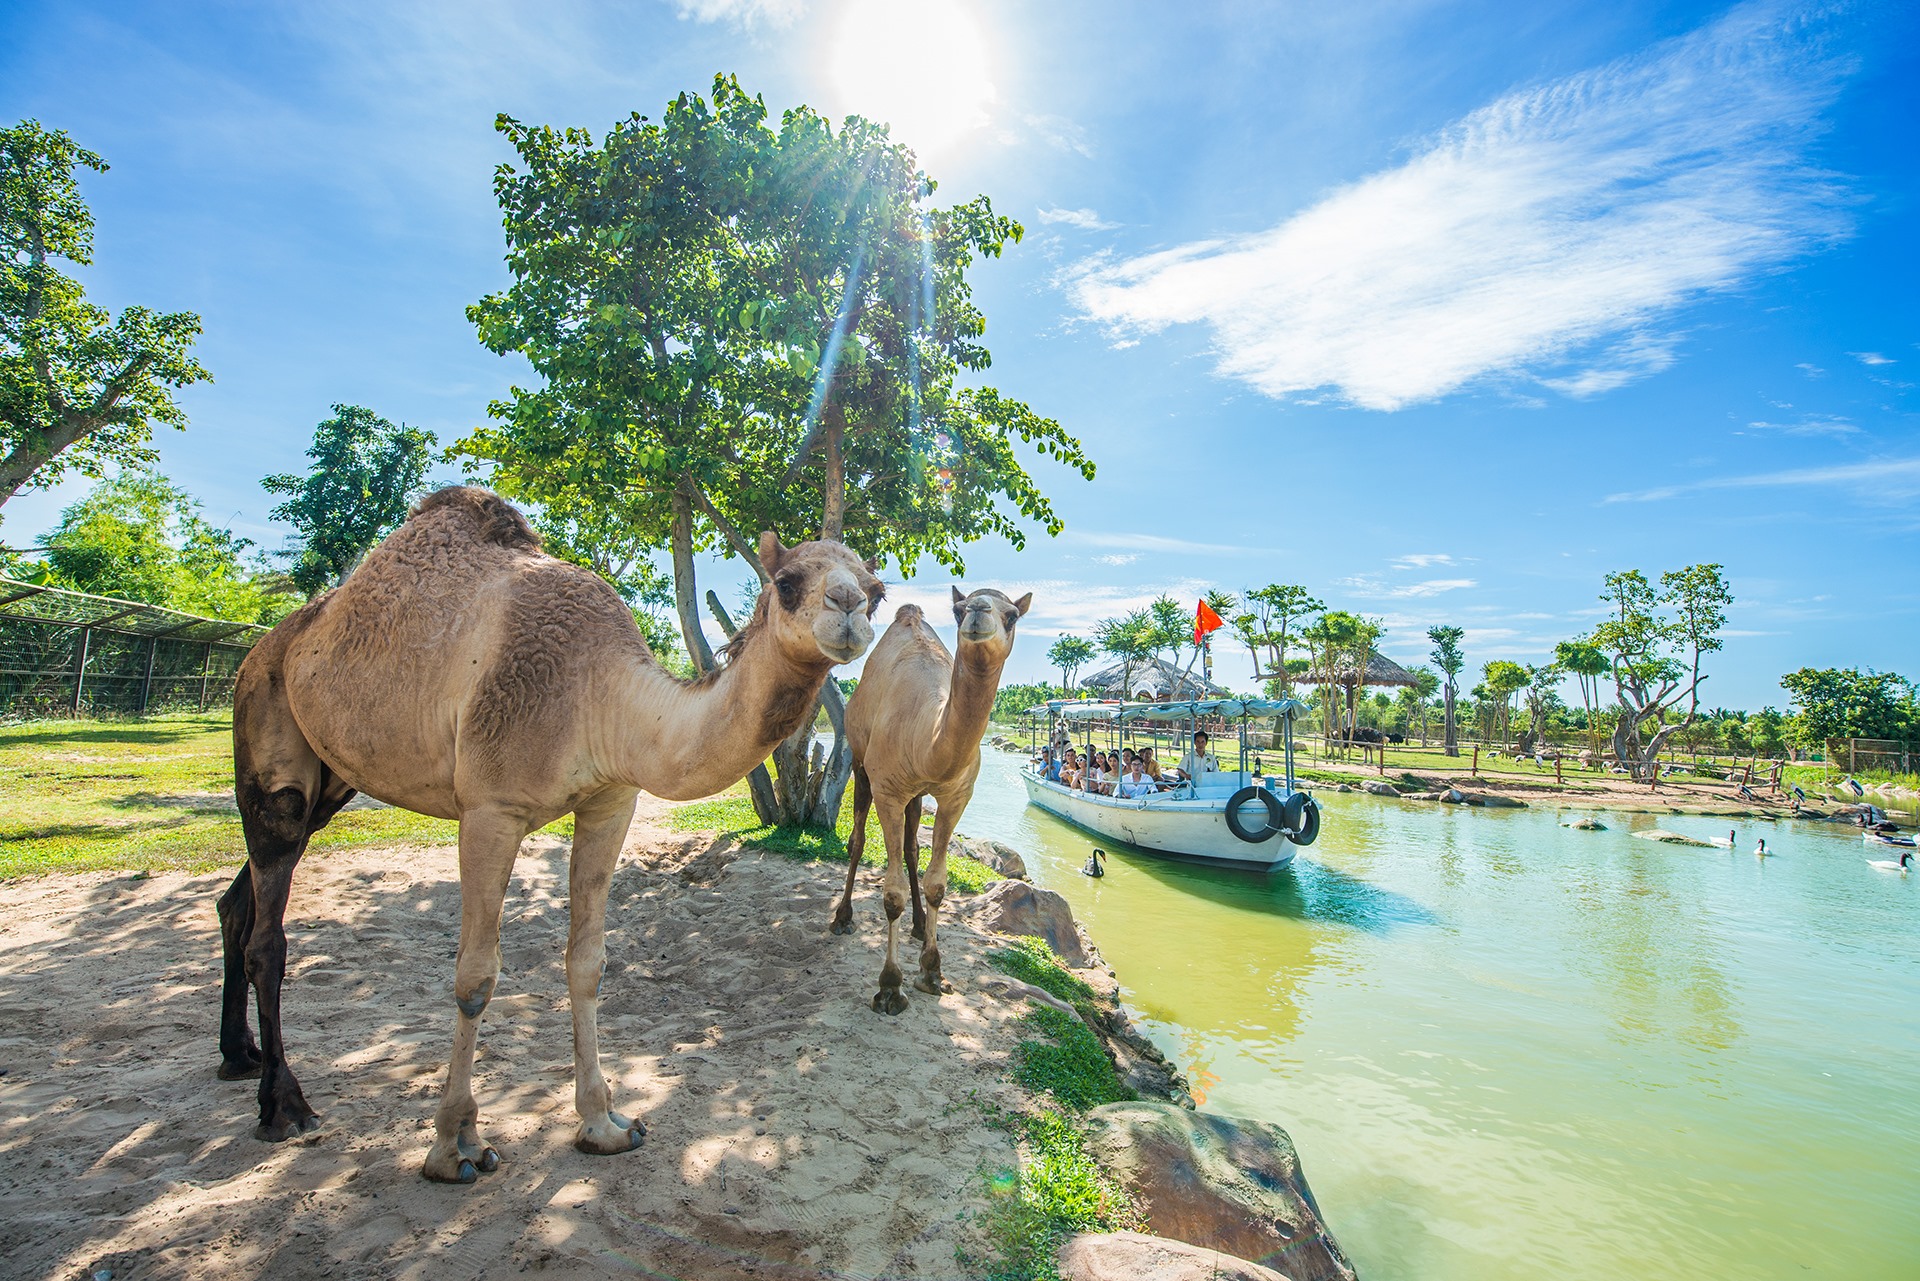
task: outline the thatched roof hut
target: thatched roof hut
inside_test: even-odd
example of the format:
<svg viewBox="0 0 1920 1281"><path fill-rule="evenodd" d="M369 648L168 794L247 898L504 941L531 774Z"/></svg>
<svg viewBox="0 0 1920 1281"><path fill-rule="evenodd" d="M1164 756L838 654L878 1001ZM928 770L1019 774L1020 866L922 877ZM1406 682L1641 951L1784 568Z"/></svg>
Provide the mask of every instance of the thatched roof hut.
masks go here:
<svg viewBox="0 0 1920 1281"><path fill-rule="evenodd" d="M1396 686L1415 687L1419 681L1414 674L1395 662L1374 651L1370 653L1364 679L1354 680L1354 664L1347 662L1338 667L1331 682L1323 682L1322 673L1310 671L1291 677L1295 682L1301 684L1331 683L1344 687Z"/></svg>
<svg viewBox="0 0 1920 1281"><path fill-rule="evenodd" d="M1132 690L1120 689L1124 666L1117 662L1085 678L1081 683L1083 687L1112 698L1132 698L1143 693L1152 698L1167 697L1174 699L1229 697L1230 691L1204 678L1197 672L1187 672L1161 659L1153 658L1132 663L1130 675Z"/></svg>

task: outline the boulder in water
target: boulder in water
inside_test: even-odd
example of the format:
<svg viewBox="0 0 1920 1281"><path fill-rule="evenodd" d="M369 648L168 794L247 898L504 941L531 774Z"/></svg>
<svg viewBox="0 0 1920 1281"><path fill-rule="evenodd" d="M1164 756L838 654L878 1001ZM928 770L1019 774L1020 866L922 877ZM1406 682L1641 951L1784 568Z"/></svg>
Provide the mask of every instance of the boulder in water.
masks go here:
<svg viewBox="0 0 1920 1281"><path fill-rule="evenodd" d="M1663 843L1704 848L1714 848L1712 842L1691 837L1663 829L1654 828L1631 833L1634 837Z"/></svg>
<svg viewBox="0 0 1920 1281"><path fill-rule="evenodd" d="M1267 1123L1195 1112L1168 1103L1112 1103L1092 1110L1086 1116L1087 1150L1141 1204L1153 1233L1261 1265L1295 1281L1353 1281L1354 1270L1327 1229L1302 1172L1292 1141L1282 1128Z"/></svg>
<svg viewBox="0 0 1920 1281"><path fill-rule="evenodd" d="M1589 831L1604 831L1609 829L1605 824L1589 815L1562 825L1572 830Z"/></svg>
<svg viewBox="0 0 1920 1281"><path fill-rule="evenodd" d="M1287 1277L1264 1266L1227 1257L1214 1250L1171 1239L1134 1232L1077 1234L1062 1244L1057 1257L1058 1272L1063 1281L1290 1281Z"/></svg>

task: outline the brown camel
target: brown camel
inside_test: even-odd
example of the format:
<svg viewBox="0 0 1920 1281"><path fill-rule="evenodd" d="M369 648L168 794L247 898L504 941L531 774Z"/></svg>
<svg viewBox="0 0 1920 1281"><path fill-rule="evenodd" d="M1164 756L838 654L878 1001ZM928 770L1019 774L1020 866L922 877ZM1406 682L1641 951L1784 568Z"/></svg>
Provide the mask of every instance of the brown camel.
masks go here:
<svg viewBox="0 0 1920 1281"><path fill-rule="evenodd" d="M846 712L847 733L854 755L854 809L846 886L830 928L836 935L851 932L853 886L863 853L868 809L876 808L888 859L882 900L888 923L887 953L873 1009L898 1015L907 1005L896 960L897 922L911 897L915 935L923 939L916 989L936 995L943 991L936 923L946 887L948 843L972 795L980 764L980 745L1019 618L1029 610L1031 592L1014 602L995 589L981 589L965 596L955 587L952 604L958 628L958 656L950 655L917 606L903 605L869 657ZM931 794L936 803L932 849L924 879L918 875L918 840L923 798Z"/></svg>
<svg viewBox="0 0 1920 1281"><path fill-rule="evenodd" d="M545 554L523 515L485 489L447 488L432 495L339 587L292 614L255 646L239 672L234 709L236 792L249 858L219 903L225 954L221 1078L260 1077L258 1137L274 1142L318 1125L286 1060L279 1009L287 948L283 920L294 870L309 839L358 791L420 813L458 820L462 918L454 987L457 1016L450 1068L424 1173L433 1180L467 1182L498 1165L498 1154L480 1138L470 1076L479 1020L496 985L502 906L523 837L568 812L575 814L566 969L573 1017L578 1148L591 1153L621 1153L638 1145L643 1127L615 1111L597 1059L597 1011L608 887L640 790L673 800L707 796L740 779L807 716L830 669L865 652L883 587L868 567L838 542L807 542L788 550L773 533L762 534L759 553L772 582L715 673L686 683L655 662L624 603L602 578ZM254 989L261 1033L257 1048L245 1012L247 985Z"/></svg>

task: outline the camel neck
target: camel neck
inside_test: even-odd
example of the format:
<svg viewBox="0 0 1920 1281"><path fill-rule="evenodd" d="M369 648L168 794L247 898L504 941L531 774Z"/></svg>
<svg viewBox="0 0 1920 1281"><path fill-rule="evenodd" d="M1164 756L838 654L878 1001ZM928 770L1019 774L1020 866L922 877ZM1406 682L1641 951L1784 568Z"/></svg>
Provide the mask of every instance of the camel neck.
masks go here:
<svg viewBox="0 0 1920 1281"><path fill-rule="evenodd" d="M697 799L719 792L747 775L812 712L831 665L823 657L817 665L798 666L779 654L772 637L762 637L713 673L696 681L681 681L649 658L634 661L623 676L621 691L606 710L612 715L610 773L650 794L669 800Z"/></svg>
<svg viewBox="0 0 1920 1281"><path fill-rule="evenodd" d="M1004 662L969 658L964 645L952 664L948 697L935 730L930 756L939 777L951 777L960 763L977 750L990 716Z"/></svg>

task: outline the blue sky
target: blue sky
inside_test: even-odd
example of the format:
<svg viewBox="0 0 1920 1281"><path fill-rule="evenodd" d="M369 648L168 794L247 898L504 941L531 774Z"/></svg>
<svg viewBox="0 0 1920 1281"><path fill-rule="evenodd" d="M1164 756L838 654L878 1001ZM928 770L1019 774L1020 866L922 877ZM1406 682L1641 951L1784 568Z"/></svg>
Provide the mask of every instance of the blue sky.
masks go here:
<svg viewBox="0 0 1920 1281"><path fill-rule="evenodd" d="M259 477L294 469L329 403L356 402L454 440L524 368L480 348L462 308L505 280L491 169L507 157L494 113L596 130L733 70L775 109L798 102L892 120L953 200L983 192L1028 226L1026 243L976 271L998 386L1069 425L1100 465L1093 484L1042 461L1035 470L1068 524L1061 539L970 548L968 581L1037 594L1009 675L1039 677L1051 638L1164 592L1300 581L1330 603L1384 618L1390 656L1421 659L1431 622L1464 624L1470 661L1535 660L1592 623L1607 570L1724 562L1738 599L1705 699L1729 706L1785 705L1778 674L1809 663L1920 672L1920 206L1920 19L1909 6L1357 3L1333 5L694 0L617 4L126 5L13 2L0 9L0 115L67 129L114 166L84 184L98 220L94 297L201 313L212 383L185 393L191 429L161 437L163 467L241 533L278 547ZM7 504L6 541L31 539L75 493L72 488ZM944 601L948 578L928 565L893 597ZM1219 667L1231 682L1248 669L1230 644ZM722 564L707 579L725 590L745 574Z"/></svg>

